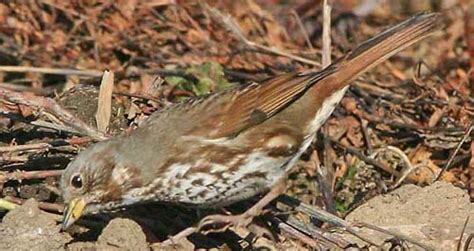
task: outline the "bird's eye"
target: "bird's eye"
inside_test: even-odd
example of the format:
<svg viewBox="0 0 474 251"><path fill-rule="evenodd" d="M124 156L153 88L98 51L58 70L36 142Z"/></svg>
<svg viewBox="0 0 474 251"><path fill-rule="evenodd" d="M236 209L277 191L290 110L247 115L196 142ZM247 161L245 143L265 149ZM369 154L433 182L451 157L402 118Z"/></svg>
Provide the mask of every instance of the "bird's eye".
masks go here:
<svg viewBox="0 0 474 251"><path fill-rule="evenodd" d="M81 177L78 173L77 175L73 176L71 180L71 185L76 188L78 188L76 189L82 188L83 184L83 182Z"/></svg>

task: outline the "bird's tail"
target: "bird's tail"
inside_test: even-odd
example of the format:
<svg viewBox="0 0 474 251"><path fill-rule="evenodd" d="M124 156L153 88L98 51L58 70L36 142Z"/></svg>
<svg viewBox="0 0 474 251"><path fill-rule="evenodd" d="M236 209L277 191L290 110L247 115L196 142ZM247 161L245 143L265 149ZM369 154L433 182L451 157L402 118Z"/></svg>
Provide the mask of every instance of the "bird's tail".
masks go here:
<svg viewBox="0 0 474 251"><path fill-rule="evenodd" d="M326 68L333 73L322 81L328 81L334 83L333 90L337 90L349 84L353 80L359 76L390 57L402 50L430 35L441 27L442 21L439 13L431 13L427 14L419 14L393 27L364 42L357 47L344 57Z"/></svg>

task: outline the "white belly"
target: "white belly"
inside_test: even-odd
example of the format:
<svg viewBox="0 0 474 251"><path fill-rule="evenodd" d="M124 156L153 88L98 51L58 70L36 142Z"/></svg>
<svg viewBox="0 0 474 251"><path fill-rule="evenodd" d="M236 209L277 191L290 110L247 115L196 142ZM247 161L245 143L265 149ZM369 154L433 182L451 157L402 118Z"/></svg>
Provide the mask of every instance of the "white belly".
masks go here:
<svg viewBox="0 0 474 251"><path fill-rule="evenodd" d="M231 204L235 202L249 198L263 192L271 187L280 179L285 175L285 166L290 159L287 157L275 158L264 155L260 152L255 152L248 156L235 171L226 166L215 164L211 165L210 172L200 172L194 168L200 163L176 163L172 165L162 179L158 180L144 188L136 188L123 196L125 204L132 204L138 195L149 189L157 192L147 200L188 204L198 207L220 207ZM236 156L236 162L239 156Z"/></svg>

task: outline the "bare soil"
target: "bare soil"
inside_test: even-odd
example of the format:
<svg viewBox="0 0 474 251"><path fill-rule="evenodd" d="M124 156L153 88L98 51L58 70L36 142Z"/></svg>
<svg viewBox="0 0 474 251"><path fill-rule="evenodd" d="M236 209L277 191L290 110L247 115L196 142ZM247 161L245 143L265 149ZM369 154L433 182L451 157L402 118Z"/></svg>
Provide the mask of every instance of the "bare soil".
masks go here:
<svg viewBox="0 0 474 251"><path fill-rule="evenodd" d="M445 182L438 182L426 187L420 187L408 184L401 187L388 194L378 196L368 201L346 216L346 220L357 222L364 222L376 226L396 231L404 235L417 240L437 250L455 250L459 241L465 241L470 234L474 232L474 221L469 221L463 233L463 227L468 218L474 216L474 204L470 202L468 194L463 190ZM392 241L393 236L386 235L377 231L367 231L370 235L381 243ZM411 243L406 243L406 246L418 250L421 248ZM471 246L474 250L474 242ZM386 247L391 246L388 243Z"/></svg>

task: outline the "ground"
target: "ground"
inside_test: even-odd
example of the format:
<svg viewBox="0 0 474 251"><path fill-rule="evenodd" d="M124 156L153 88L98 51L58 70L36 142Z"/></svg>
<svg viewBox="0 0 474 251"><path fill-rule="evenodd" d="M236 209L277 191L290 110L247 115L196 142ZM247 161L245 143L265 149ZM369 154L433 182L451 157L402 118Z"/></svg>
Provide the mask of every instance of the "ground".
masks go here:
<svg viewBox="0 0 474 251"><path fill-rule="evenodd" d="M0 249L30 250L163 249L162 242L180 231L197 223L204 215L221 211L203 211L177 205L147 204L84 218L66 231L61 231L63 201L59 187L59 178L67 164L82 150L98 141L134 130L154 112L174 103L234 86L261 80L282 73L321 68L322 54L330 53L335 60L364 40L421 11L440 12L443 16L444 27L429 38L405 50L355 81L314 142L291 172L286 192L246 229L232 228L224 232L206 235L198 233L165 247L178 249L217 248L237 250L246 248L291 249L303 250L321 248L338 249L352 247L375 249L403 248L444 250L473 249L474 217L474 144L472 140L474 61L474 6L468 0L433 0L331 1L331 50L323 49L323 1L298 0L294 1L259 0L237 1L139 1L135 0L105 1L1 1L0 9ZM239 213L250 207L258 197L224 208L228 212ZM108 89L102 74L107 69L115 75ZM108 104L100 107L99 100Z"/></svg>

